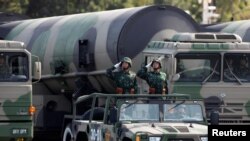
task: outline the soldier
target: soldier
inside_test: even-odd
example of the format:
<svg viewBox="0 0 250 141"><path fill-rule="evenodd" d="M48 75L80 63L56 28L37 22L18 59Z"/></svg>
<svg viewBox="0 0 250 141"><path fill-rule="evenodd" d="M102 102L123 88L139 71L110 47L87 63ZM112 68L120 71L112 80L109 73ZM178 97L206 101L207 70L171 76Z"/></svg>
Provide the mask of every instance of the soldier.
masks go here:
<svg viewBox="0 0 250 141"><path fill-rule="evenodd" d="M5 60L4 54L0 54L0 78L2 78L2 79L7 77L7 76L9 72L9 68L6 63Z"/></svg>
<svg viewBox="0 0 250 141"><path fill-rule="evenodd" d="M137 72L137 76L147 81L148 84L150 88L149 89L149 94L166 94L167 92L167 77L165 72L160 71L161 67L161 64L160 59L154 59L152 62L147 65ZM147 72L149 71L147 71L150 66L153 68L153 71Z"/></svg>
<svg viewBox="0 0 250 141"><path fill-rule="evenodd" d="M120 62L116 64L111 68L107 69L107 76L113 80L115 81L116 87L116 93L121 94L128 94L128 93L132 94L137 93L137 84L136 75L134 72L130 71L130 69L132 65L132 60L128 57L124 57L121 62ZM116 69L120 69L119 70L115 72Z"/></svg>

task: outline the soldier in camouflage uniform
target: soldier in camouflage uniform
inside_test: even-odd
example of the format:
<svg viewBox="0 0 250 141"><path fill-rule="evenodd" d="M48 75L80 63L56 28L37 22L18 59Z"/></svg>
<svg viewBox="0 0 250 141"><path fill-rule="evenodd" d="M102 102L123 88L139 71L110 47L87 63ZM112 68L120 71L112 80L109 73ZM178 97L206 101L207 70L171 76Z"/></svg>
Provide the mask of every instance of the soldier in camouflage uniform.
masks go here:
<svg viewBox="0 0 250 141"><path fill-rule="evenodd" d="M142 79L146 80L150 88L149 89L149 93L152 94L166 94L167 92L167 77L166 73L160 71L161 67L161 64L160 59L154 59L153 61L146 66L142 68L142 69L137 72L137 76L141 78ZM154 70L149 72L147 71L149 67L152 67L153 69Z"/></svg>
<svg viewBox="0 0 250 141"><path fill-rule="evenodd" d="M137 93L137 84L136 75L134 72L130 71L130 69L132 65L132 60L128 57L124 57L121 62L118 63L111 68L107 69L107 76L113 80L115 81L116 87L116 93L121 94L128 94L128 93L132 94ZM117 69L119 69L118 71L114 71Z"/></svg>

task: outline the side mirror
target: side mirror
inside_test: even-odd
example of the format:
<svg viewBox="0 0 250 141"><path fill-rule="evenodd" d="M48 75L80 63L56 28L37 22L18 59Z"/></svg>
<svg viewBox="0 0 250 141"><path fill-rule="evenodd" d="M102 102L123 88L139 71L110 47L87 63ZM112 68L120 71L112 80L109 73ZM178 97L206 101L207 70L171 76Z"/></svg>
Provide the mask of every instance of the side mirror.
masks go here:
<svg viewBox="0 0 250 141"><path fill-rule="evenodd" d="M37 80L40 80L41 78L41 62L35 62L34 65L34 77L33 78Z"/></svg>
<svg viewBox="0 0 250 141"><path fill-rule="evenodd" d="M219 112L217 111L211 111L210 116L210 124L213 125L218 125L219 123Z"/></svg>
<svg viewBox="0 0 250 141"><path fill-rule="evenodd" d="M180 76L180 74L178 73L174 75L172 79L172 81L176 81L179 80Z"/></svg>

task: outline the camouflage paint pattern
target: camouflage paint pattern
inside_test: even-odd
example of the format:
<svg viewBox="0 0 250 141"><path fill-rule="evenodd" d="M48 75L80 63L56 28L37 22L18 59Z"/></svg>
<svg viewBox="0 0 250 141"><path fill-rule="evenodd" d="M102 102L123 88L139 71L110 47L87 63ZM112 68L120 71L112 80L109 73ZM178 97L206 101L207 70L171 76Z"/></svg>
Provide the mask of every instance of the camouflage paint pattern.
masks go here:
<svg viewBox="0 0 250 141"><path fill-rule="evenodd" d="M250 40L249 36L250 34L250 29L249 31L250 25L249 26L250 20L242 20L240 21L236 21L224 23L217 24L209 26L208 26L203 30L208 30L213 31L227 33L233 33L239 35L242 39L242 41L247 42L249 42Z"/></svg>
<svg viewBox="0 0 250 141"><path fill-rule="evenodd" d="M107 69L107 76L115 82L116 87L121 88L123 88L123 93L130 93L131 89L134 89L135 93L139 92L138 91L138 87L136 78L136 74L134 72L130 71L119 70L115 72L116 68L114 67Z"/></svg>
<svg viewBox="0 0 250 141"><path fill-rule="evenodd" d="M240 85L236 82L224 82L221 74L223 74L223 65L217 65L219 69L218 79L214 82L207 80L205 81L206 78L203 78L202 81L196 82L193 80L186 81L172 80L172 79L177 72L177 67L180 63L173 61L181 54L189 54L193 57L198 56L204 54L218 54L222 56L225 53L250 53L250 44L246 42L215 42L211 41L202 43L203 42L193 42L191 41L179 42L177 37L181 38L181 33L172 40L177 40L177 42L167 42L159 41L151 42L144 51L146 56L165 55L171 57L172 54L175 58L173 59L166 60L165 70L170 77L169 82L169 93L183 93L190 94L192 98L204 98L206 105L207 114L209 115L209 110L218 110L220 113L220 118L221 124L250 124L250 120L249 116L250 112L249 101L250 101L249 94L250 87L249 83L244 83ZM187 62L181 65L186 70L193 68L190 66L196 66L197 68L187 73L190 76L196 76L200 73L199 66L192 61ZM174 68L170 66L176 63L176 67ZM211 73L214 68L209 68ZM233 117L239 117L243 119L237 119ZM208 77L209 73L204 76ZM218 60L221 60L221 56ZM243 120L246 123L242 123Z"/></svg>
<svg viewBox="0 0 250 141"><path fill-rule="evenodd" d="M29 87L11 88L17 90L14 92L9 90L10 87L8 87L4 89L0 87L0 90L5 90L5 93L1 94L1 101L4 101L1 106L0 111L1 115L0 116L0 120L6 122L1 122L0 127L0 140L3 141L8 141L12 138L22 137L27 138L30 140L33 138L33 121L32 116L29 115L29 108L31 104L32 100L31 99L31 91L30 89L28 94L23 94L21 93L27 91ZM12 133L14 129L26 129L26 131L23 131L23 134L19 133L15 134Z"/></svg>
<svg viewBox="0 0 250 141"><path fill-rule="evenodd" d="M27 46L27 48L33 55L37 56L42 63L42 79L41 83L33 84L33 97L34 105L38 107L37 109L34 128L44 129L56 125L50 121L64 118L62 113L70 113L71 102L70 97L77 87L75 82L78 78L82 78L89 86L83 89L87 91L94 89L99 92L105 92L114 93L114 89L115 85L107 78L105 74L107 69L115 63L120 61L123 57L127 56L133 59L133 64L132 71L137 71L142 63L142 51L150 40L162 40L176 32L197 32L199 29L198 25L187 13L180 9L170 6L144 6L131 8L89 13L84 13L60 16L36 19L32 19L8 23L0 25L0 37L7 40L23 41ZM49 102L54 102L57 104L52 113L56 116L46 114ZM58 123L56 129L60 130L62 123ZM87 40L87 43L80 45L79 40L83 43ZM39 59L32 56L33 61Z"/></svg>
<svg viewBox="0 0 250 141"><path fill-rule="evenodd" d="M198 31L198 26L193 19L181 10L170 6L164 6L160 7L156 6L145 6L141 7L131 8L99 12L69 15L54 17L26 20L0 25L0 37L11 40L23 41L32 54L38 56L42 63L42 74L46 84L53 93L61 93L61 89L74 90L76 85L68 85L68 87L60 84L60 83L64 83L62 78L66 78L67 84L72 84L77 76L82 75L86 75L90 72L103 71L114 63L118 62L125 56L131 57L135 63L133 70L139 69L141 62L141 52L149 41L153 39L160 40L169 36L175 32L183 31L184 32ZM100 91L114 92L110 89L111 83L104 77L95 77L90 80L92 86ZM82 47L87 51L84 53L79 52L79 40L88 40L88 46ZM79 66L79 58L83 58L83 61L91 61L84 66ZM101 86L104 90L99 90ZM52 80L53 78L57 78L57 80ZM165 34L169 31L169 35ZM146 33L141 36L141 33ZM175 16L171 17L173 13ZM144 29L151 29L148 31ZM58 71L55 70L59 67Z"/></svg>
<svg viewBox="0 0 250 141"><path fill-rule="evenodd" d="M137 76L147 81L147 82L149 86L149 87L154 88L155 88L155 93L158 94L162 94L163 92L163 87L166 91L167 89L167 76L165 72L153 72L155 71L148 72L147 68L145 67L141 68L137 73Z"/></svg>

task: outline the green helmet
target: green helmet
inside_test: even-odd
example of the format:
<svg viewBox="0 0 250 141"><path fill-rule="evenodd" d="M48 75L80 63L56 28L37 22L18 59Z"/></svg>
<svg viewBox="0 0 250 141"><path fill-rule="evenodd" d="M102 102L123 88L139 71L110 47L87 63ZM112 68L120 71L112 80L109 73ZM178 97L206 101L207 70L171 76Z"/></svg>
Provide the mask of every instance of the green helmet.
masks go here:
<svg viewBox="0 0 250 141"><path fill-rule="evenodd" d="M153 59L151 66L152 68L154 63L154 62L158 62L161 69L162 65L161 67L161 61L158 59Z"/></svg>
<svg viewBox="0 0 250 141"><path fill-rule="evenodd" d="M132 64L132 60L128 57L124 57L121 61L121 63L122 61L121 66L123 62L124 62L128 63L131 68Z"/></svg>

